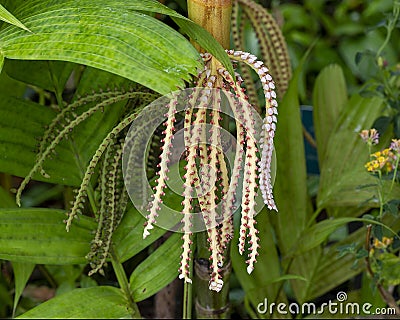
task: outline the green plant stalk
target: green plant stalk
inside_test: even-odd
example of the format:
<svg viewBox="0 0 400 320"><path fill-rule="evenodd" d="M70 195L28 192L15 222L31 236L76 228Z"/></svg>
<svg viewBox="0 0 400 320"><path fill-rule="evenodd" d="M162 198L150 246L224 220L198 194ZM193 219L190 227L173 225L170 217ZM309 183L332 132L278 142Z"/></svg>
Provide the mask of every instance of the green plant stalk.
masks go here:
<svg viewBox="0 0 400 320"><path fill-rule="evenodd" d="M396 160L395 165L393 177L390 188L389 193L389 197L393 189L397 174L398 170L398 168L400 160L400 154L397 154L396 156Z"/></svg>
<svg viewBox="0 0 400 320"><path fill-rule="evenodd" d="M196 291L196 298L195 302L196 318L209 319L224 319L229 318L229 281L231 270L231 265L228 253L229 247L225 252L225 261L221 273L224 284L220 292L211 291L209 288L209 282L210 278L209 271L209 261L208 259L209 255L207 239L207 232L202 232L197 234L197 240L198 256L194 262L195 276L194 283Z"/></svg>
<svg viewBox="0 0 400 320"><path fill-rule="evenodd" d="M185 319L191 319L192 317L193 294L193 285L185 281L184 283L183 298L183 314L182 318ZM190 274L193 274L193 253L189 256L191 256L191 258L189 262L189 266Z"/></svg>
<svg viewBox="0 0 400 320"><path fill-rule="evenodd" d="M125 271L122 264L119 260L115 251L112 247L110 251L111 253L111 260L114 271L121 289L124 293L128 301L128 303L133 312L132 314L132 318L141 318L139 309L137 305L134 301L132 295L132 293L130 289L128 279L127 279Z"/></svg>
<svg viewBox="0 0 400 320"><path fill-rule="evenodd" d="M383 193L382 176L382 172L379 170L378 174L379 176L378 195L380 206L379 211L379 215L380 221L381 221L383 213L383 208L384 204Z"/></svg>
<svg viewBox="0 0 400 320"><path fill-rule="evenodd" d="M393 30L396 26L397 20L399 19L400 13L400 3L399 1L395 1L393 7L393 17L390 19L386 28L387 30L386 38L385 38L384 42L379 49L376 55L376 57L378 60L381 54L381 53L388 43L391 37L392 32Z"/></svg>
<svg viewBox="0 0 400 320"><path fill-rule="evenodd" d="M197 318L210 318L217 319L228 318L229 314L229 283L231 268L229 253L229 248L224 252L225 260L222 273L224 285L221 291L217 293L209 289L209 282L210 278L209 269L209 264L208 235L207 230L197 234L197 256L194 262L195 276L194 282L196 295L195 305ZM227 50L230 46L230 31L232 7L232 0L187 0L189 18L204 28ZM201 52L204 50L194 42L195 47ZM189 286L185 286L185 290L184 295L189 294L187 291Z"/></svg>
<svg viewBox="0 0 400 320"><path fill-rule="evenodd" d="M379 68L379 72L381 80L384 84L385 89L390 97L391 98L395 98L395 94L394 96L393 90L386 77L382 66L383 64L382 62L383 60L381 56L382 52L389 42L393 31L396 26L398 20L400 16L400 3L399 1L395 1L393 7L393 13L392 11L393 16L390 18L386 27L387 33L386 32L386 37L383 43L378 50L375 58L378 64Z"/></svg>

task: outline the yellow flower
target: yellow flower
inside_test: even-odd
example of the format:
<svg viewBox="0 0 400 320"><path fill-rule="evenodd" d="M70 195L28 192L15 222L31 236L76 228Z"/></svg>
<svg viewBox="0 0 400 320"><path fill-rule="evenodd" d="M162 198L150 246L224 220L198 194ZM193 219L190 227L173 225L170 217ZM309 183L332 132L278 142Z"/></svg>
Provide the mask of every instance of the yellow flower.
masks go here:
<svg viewBox="0 0 400 320"><path fill-rule="evenodd" d="M388 237L383 236L382 241L378 240L380 239L375 238L373 244L374 247L378 249L384 249L388 247L393 241L393 239Z"/></svg>
<svg viewBox="0 0 400 320"><path fill-rule="evenodd" d="M392 151L388 148L381 151L378 151L372 154L371 153L371 158L375 158L376 159L370 161L365 164L365 168L370 172L377 172L382 170L382 172L388 173L392 171L394 167L393 164L395 157Z"/></svg>

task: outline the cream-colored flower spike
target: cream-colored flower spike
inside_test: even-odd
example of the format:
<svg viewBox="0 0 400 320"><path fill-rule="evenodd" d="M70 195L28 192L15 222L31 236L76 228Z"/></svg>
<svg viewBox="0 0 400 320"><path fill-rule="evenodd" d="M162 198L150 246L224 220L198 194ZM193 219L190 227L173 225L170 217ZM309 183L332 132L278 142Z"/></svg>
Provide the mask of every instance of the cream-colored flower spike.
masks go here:
<svg viewBox="0 0 400 320"><path fill-rule="evenodd" d="M266 105L266 115L264 119L264 123L261 142L262 152L261 160L259 161L260 181L260 187L264 201L270 210L277 210L273 197L271 178L271 165L273 149L273 139L275 134L277 118L278 113L277 108L278 104L276 100L275 85L267 67L265 67L262 61L257 60L257 57L247 52L228 50L227 53L233 60L240 61L247 64L249 66L257 73L263 86Z"/></svg>
<svg viewBox="0 0 400 320"><path fill-rule="evenodd" d="M156 221L162 200L161 198L164 194L164 189L166 186L166 180L168 180L167 173L169 172L168 165L169 161L169 157L171 154L172 143L174 131L174 124L176 120L175 117L177 100L174 100L178 97L175 96L175 99L173 99L168 106L168 111L165 115L167 119L165 123L165 129L162 134L166 134L162 141L163 142L162 153L160 157L160 162L158 166L160 168L158 172L159 177L156 181L157 184L154 189L156 190L154 197L149 209L149 213L146 218L147 220L143 233L143 240L150 234L149 230L153 229L153 225Z"/></svg>
<svg viewBox="0 0 400 320"><path fill-rule="evenodd" d="M249 274L254 270L259 245L258 231L256 227L256 196L259 188L264 201L270 210L277 210L273 196L271 177L271 166L273 151L273 142L277 119L277 103L274 83L267 67L252 54L240 51L227 50L228 56L233 60L243 62L252 68L258 75L262 84L266 103L265 116L262 127L261 141L256 141L257 132L255 126L254 114L255 110L248 102L240 75L236 73L236 81L220 62L208 53L202 54L205 67L198 75L197 83L188 99L188 107L185 111L184 126L185 157L186 161L184 179L182 208L182 223L183 241L179 277L185 281L191 283L190 262L192 258L193 226L192 216L196 207L200 208L201 214L208 234L210 279L209 289L219 292L223 286L223 276L221 272L224 262L224 252L228 243L233 237L233 213L241 206L241 221L238 246L240 254L248 251L247 270ZM149 210L143 236L146 237L156 222L168 176L168 163L171 152L176 110L176 101L171 101L166 116L163 144L159 167L157 184ZM221 105L221 100L228 101L236 123L236 147L233 164L229 173L224 158L220 131ZM241 195L235 193L239 186L242 191Z"/></svg>

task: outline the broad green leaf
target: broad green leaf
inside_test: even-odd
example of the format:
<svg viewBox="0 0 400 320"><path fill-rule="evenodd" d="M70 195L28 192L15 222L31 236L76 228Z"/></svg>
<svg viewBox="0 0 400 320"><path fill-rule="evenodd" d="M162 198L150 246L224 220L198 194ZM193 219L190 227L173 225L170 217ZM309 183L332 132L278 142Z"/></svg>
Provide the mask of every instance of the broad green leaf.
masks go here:
<svg viewBox="0 0 400 320"><path fill-rule="evenodd" d="M134 301L141 301L151 296L167 285L177 277L181 252L181 233L173 233L166 241L135 269L130 278L130 285L133 295Z"/></svg>
<svg viewBox="0 0 400 320"><path fill-rule="evenodd" d="M373 220L361 218L342 217L344 218L330 219L324 220L313 225L305 230L296 247L296 253L299 253L307 251L319 245L326 240L329 235L336 229L341 226L351 222L357 221L364 222L375 225L381 226L392 234L390 235L393 236L397 234L393 229L386 225L380 222Z"/></svg>
<svg viewBox="0 0 400 320"><path fill-rule="evenodd" d="M6 58L12 59L45 60L61 60L83 64L104 70L121 76L142 84L156 91L164 94L184 85L183 80L190 80L190 74L196 74L201 65L199 54L191 44L179 33L157 19L130 9L126 4L122 7L122 2L112 4L107 1L95 1L91 0L79 1L44 1L32 0L26 2L14 11L32 31L32 34L12 27L6 27L0 33L2 40L0 48Z"/></svg>
<svg viewBox="0 0 400 320"><path fill-rule="evenodd" d="M311 301L327 293L355 276L364 270L365 265L361 260L355 268L353 265L355 260L355 256L350 254L339 256L339 248L345 245L356 243L360 246L364 246L366 233L366 228L362 227L350 234L344 239L326 247L319 252L318 263L312 271L312 276L307 284L308 286L304 299L306 301ZM400 221L390 215L386 215L383 220L383 223L395 230L399 230L400 226ZM361 221L357 219L356 221Z"/></svg>
<svg viewBox="0 0 400 320"><path fill-rule="evenodd" d="M12 261L12 265L14 277L15 289L13 305L13 316L15 315L16 309L20 298L23 291L35 267L35 263L26 262L22 262ZM16 207L15 201L11 197L0 185L0 207L5 208L12 208Z"/></svg>
<svg viewBox="0 0 400 320"><path fill-rule="evenodd" d="M5 8L0 4L0 20L2 20L6 22L30 32L31 31L14 16Z"/></svg>
<svg viewBox="0 0 400 320"><path fill-rule="evenodd" d="M25 100L14 98L1 91L0 96L0 171L22 177L29 172L35 161L38 138L43 135L46 126L56 114L50 108ZM38 174L34 176L34 179L65 184L76 185L80 184L80 172L77 170L75 162L68 147L64 144L57 148L57 161L46 161L44 166L51 179L47 179Z"/></svg>
<svg viewBox="0 0 400 320"><path fill-rule="evenodd" d="M324 242L333 231L339 227L353 221L358 220L355 218L339 218L335 219L330 219L324 220L316 224L305 230L303 235L297 245L296 252L298 253L308 251Z"/></svg>
<svg viewBox="0 0 400 320"><path fill-rule="evenodd" d="M363 37L351 38L344 38L338 45L338 50L340 54L353 73L355 75L366 81L376 76L377 66L373 59L363 59L357 66L354 58L358 52L363 52L368 51L373 53L377 52L384 41L384 34L376 29L364 34ZM398 57L393 43L390 40L385 47L385 57L388 61L389 65L393 65L397 63Z"/></svg>
<svg viewBox="0 0 400 320"><path fill-rule="evenodd" d="M14 315L20 298L23 291L35 267L34 263L25 262L21 262L13 261L12 264L15 282L15 289L13 309L13 313Z"/></svg>
<svg viewBox="0 0 400 320"><path fill-rule="evenodd" d="M330 136L342 110L347 101L347 95L346 84L341 66L336 65L331 65L322 69L315 82L313 94L313 110L314 124L318 153L319 165L322 170L323 167L323 161L328 141Z"/></svg>
<svg viewBox="0 0 400 320"><path fill-rule="evenodd" d="M297 301L301 303L306 301L309 288L313 284L312 280L314 273L320 262L323 251L322 247L315 247L310 250L301 253L293 257L291 262L290 267L288 272L293 273L300 275L308 281L306 282L299 280L295 279L290 282L295 296ZM285 264L290 263L290 259L287 263L285 260Z"/></svg>
<svg viewBox="0 0 400 320"><path fill-rule="evenodd" d="M1 89L2 92L11 93L15 97L23 97L26 93L27 85L24 83L16 80L8 76L6 72L1 72L1 53L0 55L0 86L2 90Z"/></svg>
<svg viewBox="0 0 400 320"><path fill-rule="evenodd" d="M275 145L277 160L277 167L276 180L274 186L274 193L278 210L277 214L272 213L271 220L275 228L279 248L284 257L298 241L299 237L306 226L308 220L312 213L312 208L309 196L307 190L307 180L303 134L298 95L298 81L306 55L290 80L288 89L280 104L280 113L278 119L277 130L275 138ZM282 260L283 268L288 267L288 273L299 275L307 279L311 278L311 272L317 263L317 256L315 251L310 254ZM292 280L291 284L295 295L298 300L302 301L307 287L303 281Z"/></svg>
<svg viewBox="0 0 400 320"><path fill-rule="evenodd" d="M38 139L42 138L45 128L55 116L55 112L48 107L0 93L0 132L0 171L22 177L26 176L34 164L36 156ZM55 148L56 154L44 162L44 168L51 178L45 178L39 174L34 175L35 180L75 186L79 185L86 166L100 143L117 122L121 115L127 101L122 101L106 107L104 112L98 112L74 129L67 140L65 139ZM101 72L92 68L87 68L83 74L77 89L78 93L107 88L106 83L113 87L123 87L130 83L125 79L106 72ZM92 88L93 83L97 83L100 87Z"/></svg>
<svg viewBox="0 0 400 320"><path fill-rule="evenodd" d="M305 301L311 301L318 297L322 296L331 290L360 273L364 266L361 262L357 268L352 268L354 263L355 258L353 255L349 254L339 257L338 248L344 245L356 242L364 243L366 228L360 228L360 229L347 236L344 240L338 242L320 251L320 257L318 258L318 262L313 271L313 275L311 279L309 279L310 283L305 296Z"/></svg>
<svg viewBox="0 0 400 320"><path fill-rule="evenodd" d="M25 83L33 85L46 90L61 94L63 91L66 83L74 67L74 64L61 61L34 61L12 60L6 60L6 62L3 69L10 77Z"/></svg>
<svg viewBox="0 0 400 320"><path fill-rule="evenodd" d="M66 216L64 211L55 209L33 208L31 209L0 209L0 259L22 262L38 263L43 264L85 264L87 262L85 257L90 250L90 243L93 237L92 232L97 226L92 219L82 216L72 226L70 232L66 232L64 221Z"/></svg>
<svg viewBox="0 0 400 320"><path fill-rule="evenodd" d="M127 3L124 1L113 1L112 5L115 6L145 12L159 13L171 16L174 21L181 29L180 31L188 36L195 41L208 52L215 56L225 67L229 71L232 76L234 76L234 71L230 60L222 47L206 30L189 19L179 14L170 8L161 4L160 2L152 0L132 0Z"/></svg>
<svg viewBox="0 0 400 320"><path fill-rule="evenodd" d="M301 276L293 274L287 274L282 276L281 276L275 279L270 283L274 283L279 282L290 280L299 280L307 282L308 280L305 278Z"/></svg>
<svg viewBox="0 0 400 320"><path fill-rule="evenodd" d="M156 226L154 228L146 239L143 239L143 226L146 220L134 207L127 211L113 235L113 242L121 263L129 259L144 249L168 231Z"/></svg>
<svg viewBox="0 0 400 320"><path fill-rule="evenodd" d="M53 199L59 200L63 198L63 194L65 191L65 186L58 184L54 185L50 184L39 184L33 188L26 190L21 200L21 207L37 207L46 201ZM15 204L15 199L14 202Z"/></svg>
<svg viewBox="0 0 400 320"><path fill-rule="evenodd" d="M18 317L23 319L30 318L62 318L66 319L87 318L98 318L102 319L113 318L139 318L141 315L134 314L121 290L117 288L108 286L97 286L99 287L79 288L51 299L26 312Z"/></svg>
<svg viewBox="0 0 400 320"><path fill-rule="evenodd" d="M317 204L320 209L328 207L342 206L358 206L377 193L376 188L366 188L360 189L361 186L376 183L376 179L365 170L364 165L369 159L368 148L358 134L361 130L370 128L375 119L382 114L383 109L382 100L378 98L366 99L354 94L344 108L334 128L328 143L325 155L323 170L321 172ZM386 148L387 137L382 137L382 145ZM393 195L398 194L395 189Z"/></svg>
<svg viewBox="0 0 400 320"><path fill-rule="evenodd" d="M98 285L96 281L92 278L83 274L81 274L80 287L83 288L87 288L94 287Z"/></svg>
<svg viewBox="0 0 400 320"><path fill-rule="evenodd" d="M375 273L379 273L380 277L384 282L386 284L391 286L395 286L400 284L400 258L396 255L392 253L383 253L379 255L379 261L376 265L372 264L372 268Z"/></svg>
<svg viewBox="0 0 400 320"><path fill-rule="evenodd" d="M206 30L189 19L181 15L157 1L147 0L137 0L135 1L130 1L127 3L124 1L113 1L113 6L120 6L144 12L162 13L170 16L181 29L180 31L188 36L195 41L208 52L215 56L225 67L234 78L234 71L230 60L222 47Z"/></svg>
<svg viewBox="0 0 400 320"><path fill-rule="evenodd" d="M301 65L295 72L290 82L289 87L280 105L280 109L275 140L275 146L277 161L277 167L276 178L274 186L274 193L278 209L278 213L271 213L271 219L274 223L276 230L280 249L285 253L289 250L296 241L302 230L305 226L309 215L309 200L307 192L305 155L303 139L302 126L297 88L298 86L298 79L301 69Z"/></svg>

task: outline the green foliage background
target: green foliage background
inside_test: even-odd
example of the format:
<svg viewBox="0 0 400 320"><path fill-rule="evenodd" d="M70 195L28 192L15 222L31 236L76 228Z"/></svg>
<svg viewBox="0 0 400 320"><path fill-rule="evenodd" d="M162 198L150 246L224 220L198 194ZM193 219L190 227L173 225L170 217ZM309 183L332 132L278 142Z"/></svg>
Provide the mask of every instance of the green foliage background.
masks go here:
<svg viewBox="0 0 400 320"><path fill-rule="evenodd" d="M149 299L177 277L180 254L180 235L174 233L160 246L155 242L167 232L157 227L148 238L142 240L143 217L131 205L112 238L115 257L103 276L87 277L87 254L96 224L93 217L82 216L73 225L69 233L65 232L65 201L71 200L71 189L79 186L88 163L101 141L118 122L128 101L118 101L73 130L70 137L57 147L57 154L44 165L50 179L37 174L22 200L22 207L17 209L11 189L29 172L34 163L37 141L58 110L53 107L68 96L71 101L94 90L141 84L162 95L183 86L196 74L202 62L198 53L184 35L194 39L233 70L223 50L206 32L179 13L185 14L185 1L166 1L167 7L152 0L19 1L2 1L0 32L0 152L0 257L5 270L12 270L14 275L0 274L0 317L19 316L26 318L75 317L138 317L137 303ZM257 307L266 297L272 302L305 302L326 300L340 290L348 292L348 301L373 303L376 308L385 304L365 272L365 265L351 255L339 254L341 248L353 245L362 246L365 240L365 223L383 224L396 232L400 230L399 213L385 215L381 221L375 220L379 205L374 199L376 181L363 167L368 158L368 150L357 134L362 129L372 127L377 118L388 113L387 100L381 95L367 96L358 94L364 85L376 80L376 68L367 57L356 63L356 52L376 52L385 40L386 33L381 22L392 11L393 1L319 1L258 1L271 8L282 26L295 72L286 95L281 99L275 145L278 162L274 188L279 214L263 210L257 217L261 246L257 266L251 276L247 274L243 257L239 255L234 244L231 253L233 272L230 293L233 313L242 317L274 317L283 315L258 314ZM311 177L307 172L300 106L304 104L312 105L320 175ZM35 269L47 276L36 283L55 288L55 297L46 302L36 301L22 293L27 284L34 284L31 275ZM399 64L400 32L397 25L383 53L389 66ZM257 40L252 29L248 25L245 50L258 54ZM386 146L395 133L390 124L376 149ZM387 200L399 199L400 191L397 185ZM126 288L115 278L125 272ZM72 72L75 76L72 92L68 83ZM384 228L386 236L394 236ZM171 195L171 202L178 201Z"/></svg>

